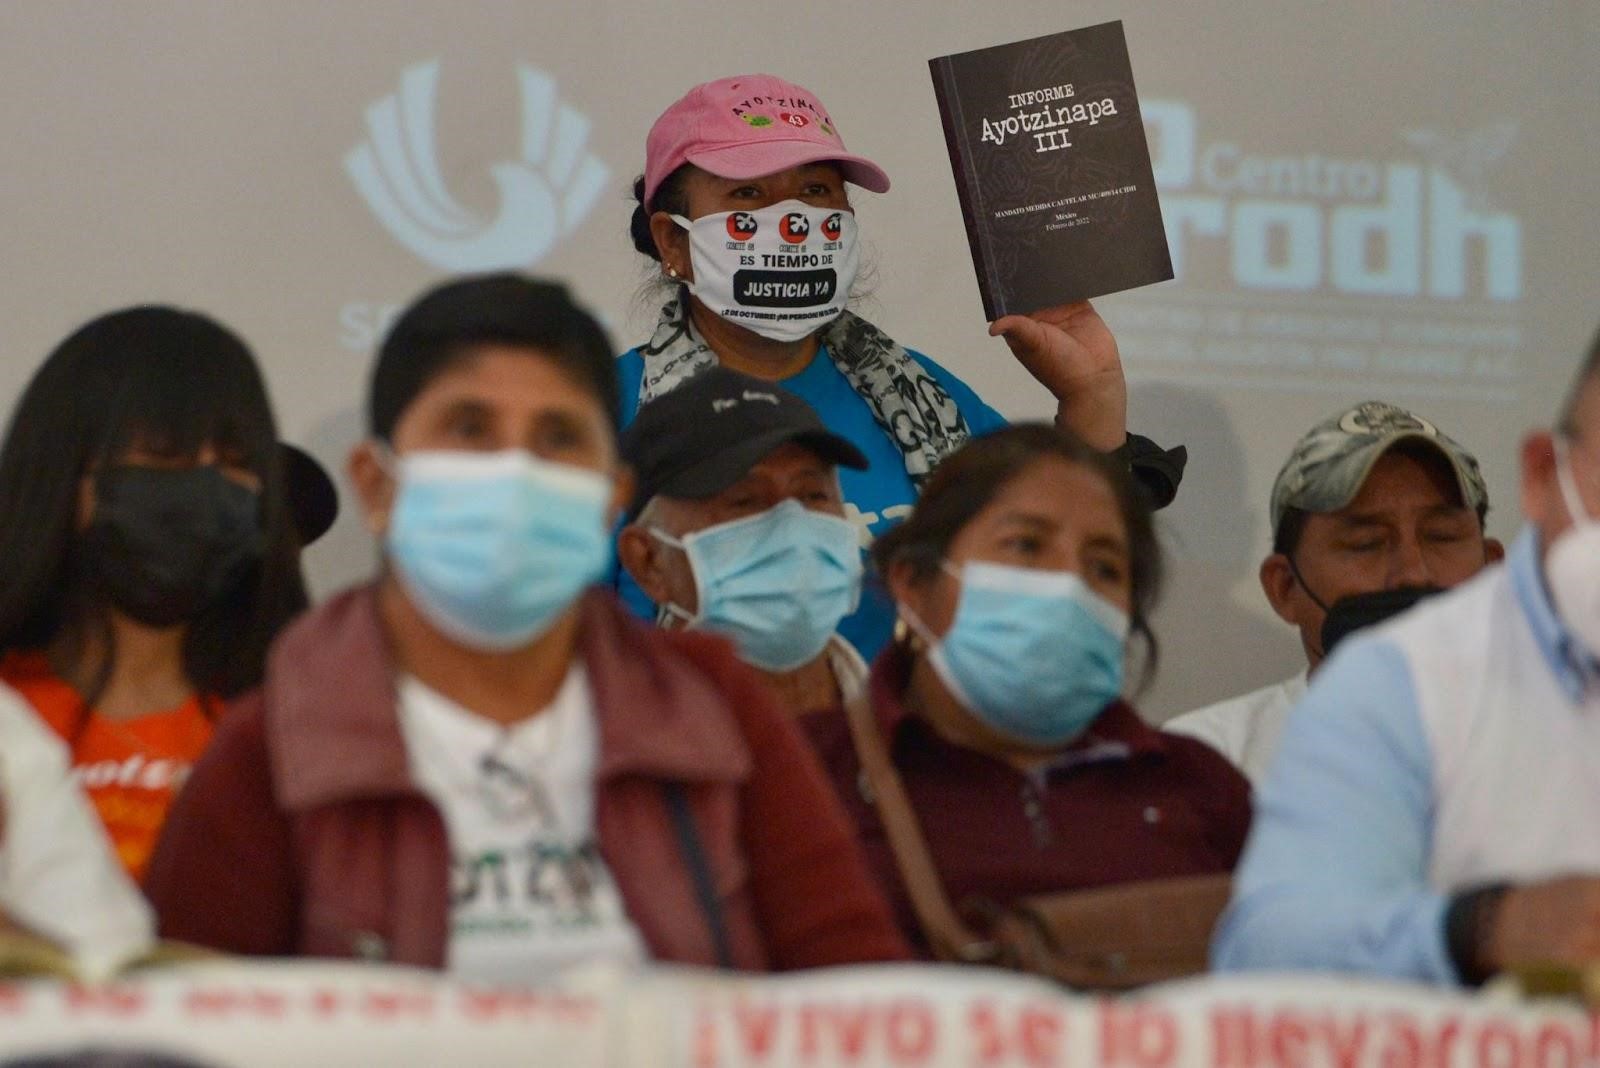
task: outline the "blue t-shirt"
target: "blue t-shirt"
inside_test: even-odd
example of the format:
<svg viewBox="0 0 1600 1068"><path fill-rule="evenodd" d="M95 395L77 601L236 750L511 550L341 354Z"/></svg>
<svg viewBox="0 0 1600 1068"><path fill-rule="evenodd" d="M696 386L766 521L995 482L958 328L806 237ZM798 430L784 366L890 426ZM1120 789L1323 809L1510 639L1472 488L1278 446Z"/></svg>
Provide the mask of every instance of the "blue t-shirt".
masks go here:
<svg viewBox="0 0 1600 1068"><path fill-rule="evenodd" d="M823 347L803 371L777 383L808 402L829 429L855 444L870 462L866 471L839 468L847 518L861 529L863 552L877 536L910 513L917 494L905 467L903 453L875 421L870 406L854 389ZM894 623L894 608L884 587L869 573L858 610L842 622L839 631L870 661L888 640ZM1006 426L1005 418L981 400L971 388L924 354L907 351L949 394L975 437ZM624 353L618 360L623 426L629 425L637 409L644 364L637 348ZM617 586L625 602L640 615L653 620L656 607L625 572L619 571Z"/></svg>

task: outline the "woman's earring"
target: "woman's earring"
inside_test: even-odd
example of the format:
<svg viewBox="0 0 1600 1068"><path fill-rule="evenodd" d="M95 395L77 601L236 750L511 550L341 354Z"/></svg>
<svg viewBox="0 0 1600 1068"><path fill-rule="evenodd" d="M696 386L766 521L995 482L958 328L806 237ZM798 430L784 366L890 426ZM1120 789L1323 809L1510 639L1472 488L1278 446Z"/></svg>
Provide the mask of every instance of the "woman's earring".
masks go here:
<svg viewBox="0 0 1600 1068"><path fill-rule="evenodd" d="M676 280L679 277L677 269L670 264L665 266L665 272L669 278Z"/></svg>

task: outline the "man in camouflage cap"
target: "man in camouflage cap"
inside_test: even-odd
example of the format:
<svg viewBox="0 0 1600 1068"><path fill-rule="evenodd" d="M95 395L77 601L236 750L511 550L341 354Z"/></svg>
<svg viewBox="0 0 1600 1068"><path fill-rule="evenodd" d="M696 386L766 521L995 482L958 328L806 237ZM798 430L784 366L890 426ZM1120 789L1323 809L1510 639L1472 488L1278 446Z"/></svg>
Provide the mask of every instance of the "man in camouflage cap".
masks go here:
<svg viewBox="0 0 1600 1068"><path fill-rule="evenodd" d="M1484 534L1489 498L1477 461L1466 449L1421 417L1391 404L1368 400L1319 422L1297 442L1275 480L1270 499L1274 549L1259 568L1260 583L1275 613L1299 630L1308 668L1283 682L1180 716L1166 726L1212 744L1258 784L1275 749L1287 714L1334 643L1352 630L1398 613L1429 593L1455 586L1504 555L1502 544Z"/></svg>

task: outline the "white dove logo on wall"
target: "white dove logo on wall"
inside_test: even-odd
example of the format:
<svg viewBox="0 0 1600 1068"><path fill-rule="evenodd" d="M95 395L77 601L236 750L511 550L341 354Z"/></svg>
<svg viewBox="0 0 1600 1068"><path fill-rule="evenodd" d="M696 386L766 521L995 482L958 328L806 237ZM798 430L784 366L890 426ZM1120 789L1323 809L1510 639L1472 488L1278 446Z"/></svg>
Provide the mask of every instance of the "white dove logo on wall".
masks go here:
<svg viewBox="0 0 1600 1068"><path fill-rule="evenodd" d="M436 156L433 124L439 62L427 60L403 71L399 90L372 105L366 114L368 138L345 155L344 168L365 200L394 237L422 259L447 272L475 272L526 267L538 261L583 221L603 190L610 170L586 148L590 121L558 99L554 79L534 68L520 64L517 70L521 99L521 141L519 158L489 167L500 196L499 213L491 220L463 206L446 190Z"/></svg>

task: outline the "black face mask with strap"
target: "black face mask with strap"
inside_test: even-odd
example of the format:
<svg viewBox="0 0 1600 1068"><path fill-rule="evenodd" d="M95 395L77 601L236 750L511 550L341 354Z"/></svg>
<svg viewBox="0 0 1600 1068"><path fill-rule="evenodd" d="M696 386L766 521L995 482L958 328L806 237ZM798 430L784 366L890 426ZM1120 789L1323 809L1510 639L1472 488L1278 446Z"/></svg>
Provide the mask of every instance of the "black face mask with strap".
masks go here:
<svg viewBox="0 0 1600 1068"><path fill-rule="evenodd" d="M264 552L265 538L260 526L258 493L228 479L214 466L173 469L127 465L103 468L96 476L95 507L91 522L80 538L81 563L94 593L133 619L150 626L170 626L191 620L232 589Z"/></svg>
<svg viewBox="0 0 1600 1068"><path fill-rule="evenodd" d="M1289 567L1295 579L1310 598L1326 614L1318 637L1323 658L1329 656L1337 644L1354 632L1383 622L1406 611L1425 598L1445 591L1436 585L1408 586L1350 595L1340 599L1330 606L1313 591L1303 578L1292 556L1287 556Z"/></svg>
<svg viewBox="0 0 1600 1068"><path fill-rule="evenodd" d="M1444 591L1440 586L1404 587L1348 596L1337 601L1327 611L1320 633L1320 639L1324 657L1330 655L1336 645L1353 632L1381 623L1408 610L1420 601Z"/></svg>

